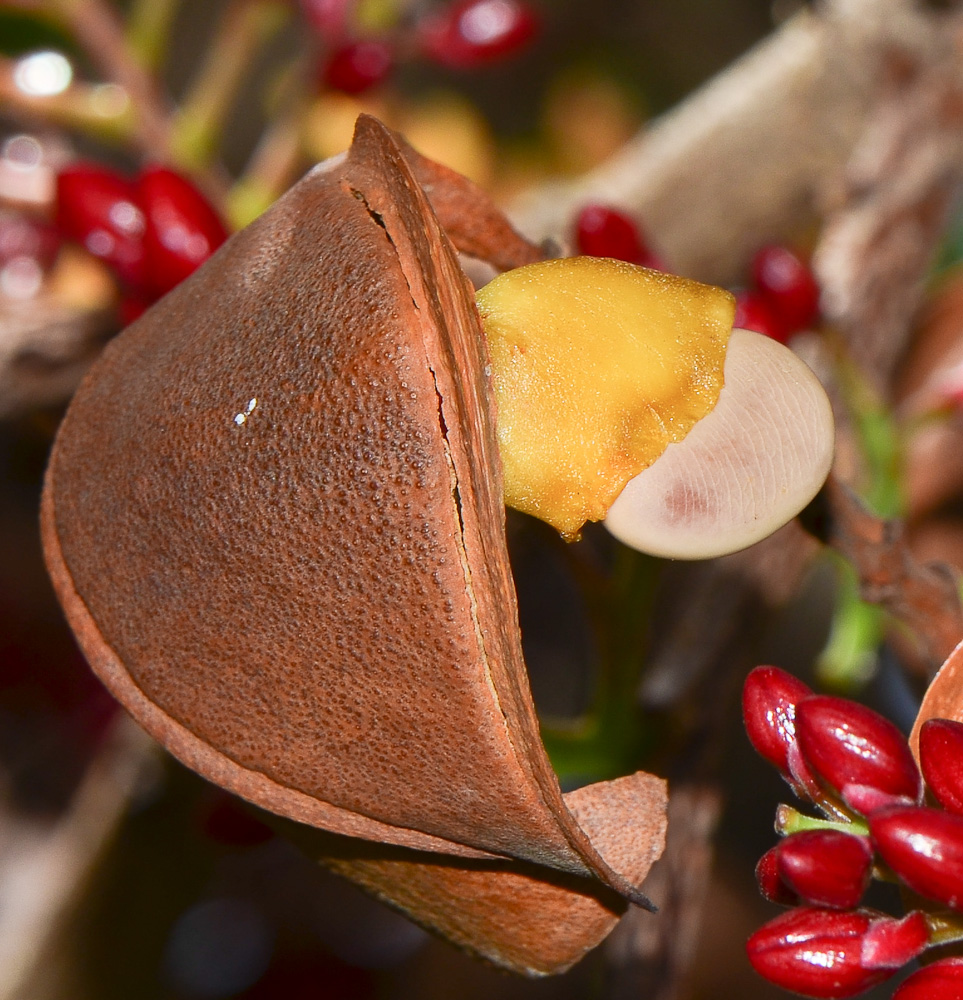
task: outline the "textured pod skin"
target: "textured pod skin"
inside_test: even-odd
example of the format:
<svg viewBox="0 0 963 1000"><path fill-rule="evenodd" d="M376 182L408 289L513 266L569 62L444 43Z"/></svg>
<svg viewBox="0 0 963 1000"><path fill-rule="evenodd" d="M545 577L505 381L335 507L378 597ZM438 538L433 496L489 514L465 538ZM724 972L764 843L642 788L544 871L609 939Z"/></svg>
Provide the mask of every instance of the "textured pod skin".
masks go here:
<svg viewBox="0 0 963 1000"><path fill-rule="evenodd" d="M662 848L665 786L643 773L562 797L540 741L523 662L504 534L504 511L484 342L469 285L399 142L374 119L361 119L348 159L317 169L111 345L74 398L51 457L41 514L45 551L56 590L87 657L109 688L147 730L203 776L282 816L329 832L314 843L332 866L461 944L511 968L532 973L561 971L604 936L627 899L647 903L637 887ZM544 932L523 933L537 911ZM533 908L532 883L547 887Z"/></svg>

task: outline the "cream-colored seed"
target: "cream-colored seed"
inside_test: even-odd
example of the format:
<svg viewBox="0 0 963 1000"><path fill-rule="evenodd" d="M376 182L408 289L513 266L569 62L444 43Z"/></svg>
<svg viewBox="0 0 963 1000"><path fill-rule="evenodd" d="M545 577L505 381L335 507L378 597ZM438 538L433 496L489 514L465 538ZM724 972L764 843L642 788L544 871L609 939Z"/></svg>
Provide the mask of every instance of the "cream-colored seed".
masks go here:
<svg viewBox="0 0 963 1000"><path fill-rule="evenodd" d="M637 549L665 557L691 559L715 557L747 547L764 538L795 516L816 494L828 474L833 459L834 427L829 401L812 371L789 349L758 333L737 329L731 334L725 365L725 384L716 406L680 442L669 445L660 458L628 483L609 511L604 524L618 539Z"/></svg>

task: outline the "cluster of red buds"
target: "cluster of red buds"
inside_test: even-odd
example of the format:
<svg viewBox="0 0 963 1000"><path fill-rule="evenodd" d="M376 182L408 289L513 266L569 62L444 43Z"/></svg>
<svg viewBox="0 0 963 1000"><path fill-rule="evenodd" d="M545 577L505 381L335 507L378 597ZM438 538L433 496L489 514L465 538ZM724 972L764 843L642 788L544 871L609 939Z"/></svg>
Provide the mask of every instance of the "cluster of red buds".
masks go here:
<svg viewBox="0 0 963 1000"><path fill-rule="evenodd" d="M762 666L749 673L743 692L743 718L753 748L780 771L800 799L815 806L822 816L809 816L787 805L778 806L775 829L785 838L762 857L755 872L761 892L771 901L794 907L757 930L747 944L748 957L758 973L780 987L814 998L852 997L883 981L931 947L963 941L963 724L939 718L925 722L919 734L919 768L897 726L868 708L845 698L814 694L803 682L776 667ZM909 976L896 991L893 1000L960 1000L963 996L963 958L941 958ZM900 919L859 905L872 878L894 882L918 895L921 905ZM941 808L924 806L924 778L931 797Z"/></svg>
<svg viewBox="0 0 963 1000"><path fill-rule="evenodd" d="M737 306L735 326L759 332L785 344L793 335L808 328L818 317L820 292L816 279L807 263L791 250L781 245L767 245L757 251L750 264L750 286L736 293Z"/></svg>
<svg viewBox="0 0 963 1000"><path fill-rule="evenodd" d="M538 20L533 9L523 0L459 0L439 9L416 16L413 21L376 34L364 34L354 23L355 0L300 0L301 8L308 23L327 45L320 73L322 85L348 94L359 94L385 81L400 63L422 60L453 70L474 70L518 53L534 39L538 29Z"/></svg>
<svg viewBox="0 0 963 1000"><path fill-rule="evenodd" d="M819 287L809 266L789 248L769 244L757 251L750 264L751 287L736 292L735 326L756 331L783 343L815 322L819 311ZM630 216L609 206L591 204L585 206L576 217L574 229L576 247L581 254L614 258L660 270L669 270L658 254L651 249L638 222Z"/></svg>
<svg viewBox="0 0 963 1000"><path fill-rule="evenodd" d="M78 242L112 269L123 291L122 318L127 323L185 278L207 259L227 237L227 229L220 216L192 182L175 171L159 166L146 167L133 180L107 167L93 164L79 164L64 169L58 174L55 226L63 238Z"/></svg>

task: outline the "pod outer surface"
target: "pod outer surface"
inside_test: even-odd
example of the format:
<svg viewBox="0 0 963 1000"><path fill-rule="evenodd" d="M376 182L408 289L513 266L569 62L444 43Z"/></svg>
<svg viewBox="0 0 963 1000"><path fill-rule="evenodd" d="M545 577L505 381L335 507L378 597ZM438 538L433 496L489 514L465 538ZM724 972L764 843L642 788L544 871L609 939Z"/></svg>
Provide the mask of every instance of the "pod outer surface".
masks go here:
<svg viewBox="0 0 963 1000"><path fill-rule="evenodd" d="M301 826L292 836L308 854L324 854L324 864L424 925L444 934L450 941L512 971L533 976L562 973L595 947L613 928L626 908L626 901L605 884L512 860L451 860L441 856L320 833ZM599 851L614 868L641 883L658 854L664 825L665 786L659 778L641 772L567 792L563 799ZM626 818L649 817L645 823Z"/></svg>
<svg viewBox="0 0 963 1000"><path fill-rule="evenodd" d="M109 346L74 398L52 452L41 515L45 549L56 589L89 660L113 693L153 735L198 772L271 811L336 833L467 857L503 855L602 880L630 899L639 897L636 881L610 869L565 805L541 744L521 654L514 594L504 537L504 517L484 345L469 285L391 134L373 119L361 119L350 157L330 170L316 170ZM661 846L661 819L646 827L645 857Z"/></svg>

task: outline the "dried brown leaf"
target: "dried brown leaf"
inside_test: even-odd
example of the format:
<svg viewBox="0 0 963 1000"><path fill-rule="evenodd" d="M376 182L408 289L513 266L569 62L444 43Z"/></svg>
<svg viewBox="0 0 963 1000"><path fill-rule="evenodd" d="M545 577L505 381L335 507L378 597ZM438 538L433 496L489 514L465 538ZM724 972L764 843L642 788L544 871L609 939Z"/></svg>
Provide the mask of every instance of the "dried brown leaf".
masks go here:
<svg viewBox="0 0 963 1000"><path fill-rule="evenodd" d="M910 630L931 670L941 663L963 636L963 615L955 577L951 569L940 563L920 564L913 558L905 541L901 522L877 518L864 508L853 492L835 477L830 477L827 489L833 520L831 543L854 565L859 577L862 598L884 608Z"/></svg>

